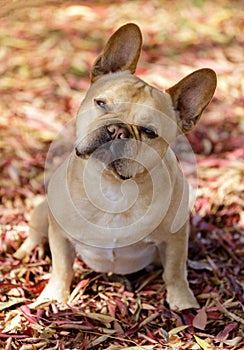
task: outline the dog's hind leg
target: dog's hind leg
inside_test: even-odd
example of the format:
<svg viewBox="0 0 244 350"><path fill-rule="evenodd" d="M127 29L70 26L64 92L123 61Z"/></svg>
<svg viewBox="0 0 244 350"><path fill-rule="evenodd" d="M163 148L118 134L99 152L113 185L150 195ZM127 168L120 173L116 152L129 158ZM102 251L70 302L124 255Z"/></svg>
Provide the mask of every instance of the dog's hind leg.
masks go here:
<svg viewBox="0 0 244 350"><path fill-rule="evenodd" d="M14 254L13 256L17 259L21 259L30 254L33 249L39 244L44 241L47 240L48 234L48 205L47 200L44 200L34 209L30 219L29 226L29 234L27 238L20 247Z"/></svg>

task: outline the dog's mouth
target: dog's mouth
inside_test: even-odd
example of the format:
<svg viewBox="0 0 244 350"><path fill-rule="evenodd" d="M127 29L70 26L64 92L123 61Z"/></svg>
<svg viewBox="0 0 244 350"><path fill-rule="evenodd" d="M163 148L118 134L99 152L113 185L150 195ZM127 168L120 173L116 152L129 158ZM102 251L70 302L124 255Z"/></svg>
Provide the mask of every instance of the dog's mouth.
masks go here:
<svg viewBox="0 0 244 350"><path fill-rule="evenodd" d="M140 166L139 162L137 162L138 152L140 147L138 141L134 138L133 133L129 126L121 122L114 122L112 123L101 126L90 133L90 134L77 144L76 151L77 156L86 159L98 161L102 165L103 171L108 170L108 172L113 174L117 178L123 180L127 180L134 177L138 174L144 171L144 167Z"/></svg>
<svg viewBox="0 0 244 350"><path fill-rule="evenodd" d="M126 157L126 141L115 140L100 145L100 146L92 150L87 150L82 153L78 146L75 149L77 156L83 159L88 159L98 161L103 164L102 171L106 170L111 173L117 178L121 180L126 180L130 179L134 176L133 169L134 168L132 163L134 163L133 159Z"/></svg>
<svg viewBox="0 0 244 350"><path fill-rule="evenodd" d="M133 177L132 173L130 176L125 169L128 170L127 166L125 166L125 163L129 163L130 161L131 160L124 158L122 158L112 162L109 166L108 169L117 177L122 180L127 180L132 178Z"/></svg>

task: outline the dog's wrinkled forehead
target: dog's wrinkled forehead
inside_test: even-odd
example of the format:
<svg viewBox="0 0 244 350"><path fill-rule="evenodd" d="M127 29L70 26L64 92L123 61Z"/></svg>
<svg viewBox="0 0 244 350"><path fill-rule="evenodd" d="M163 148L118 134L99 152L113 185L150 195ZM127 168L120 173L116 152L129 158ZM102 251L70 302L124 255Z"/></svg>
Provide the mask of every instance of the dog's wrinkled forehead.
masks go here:
<svg viewBox="0 0 244 350"><path fill-rule="evenodd" d="M102 77L97 81L93 83L88 91L86 96L81 105L77 120L77 138L81 138L92 129L96 128L104 123L108 124L110 121L117 120L133 126L153 129L156 134L162 137L169 142L176 137L176 124L175 115L171 99L169 95L151 86L139 78L127 72L119 72L117 73L109 74Z"/></svg>
<svg viewBox="0 0 244 350"><path fill-rule="evenodd" d="M124 72L119 72L114 74L105 76L92 85L87 94L85 99L82 104L83 109L88 106L92 107L96 106L96 101L101 101L104 105L104 111L108 113L120 113L124 112L131 113L123 116L128 120L125 121L133 123L140 122L140 116L144 116L150 113L150 118L151 120L156 113L161 113L173 118L174 114L172 110L172 105L171 100L168 94L166 94L151 86L139 78L128 73Z"/></svg>
<svg viewBox="0 0 244 350"><path fill-rule="evenodd" d="M104 97L115 101L116 102L132 102L136 103L141 101L145 101L150 96L150 92L149 92L152 88L142 80L130 74L123 73L119 73L111 75L109 80L107 76L100 80L95 84L91 87L96 89L95 95L99 94L104 95Z"/></svg>

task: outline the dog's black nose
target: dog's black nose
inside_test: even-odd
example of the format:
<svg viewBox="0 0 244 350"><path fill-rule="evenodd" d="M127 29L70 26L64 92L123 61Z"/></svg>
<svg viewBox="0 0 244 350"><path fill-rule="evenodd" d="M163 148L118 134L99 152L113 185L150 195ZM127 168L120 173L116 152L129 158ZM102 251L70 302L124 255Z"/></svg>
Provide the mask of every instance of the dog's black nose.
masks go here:
<svg viewBox="0 0 244 350"><path fill-rule="evenodd" d="M130 137L130 135L129 131L125 125L121 124L111 124L107 126L107 130L112 140L119 139L126 139Z"/></svg>

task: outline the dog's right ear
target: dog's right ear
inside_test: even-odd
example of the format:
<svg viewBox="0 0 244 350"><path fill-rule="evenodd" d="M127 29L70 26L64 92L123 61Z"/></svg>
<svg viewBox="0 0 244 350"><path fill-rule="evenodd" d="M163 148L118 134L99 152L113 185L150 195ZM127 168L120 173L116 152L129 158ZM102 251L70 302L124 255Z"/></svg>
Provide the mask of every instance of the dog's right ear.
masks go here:
<svg viewBox="0 0 244 350"><path fill-rule="evenodd" d="M136 24L132 23L128 23L117 30L110 38L105 46L104 50L95 62L92 68L91 75L91 82L94 82L102 76L106 74L115 72L129 70L132 74L135 72L137 63L140 55L142 43L142 36L141 32L139 28Z"/></svg>

